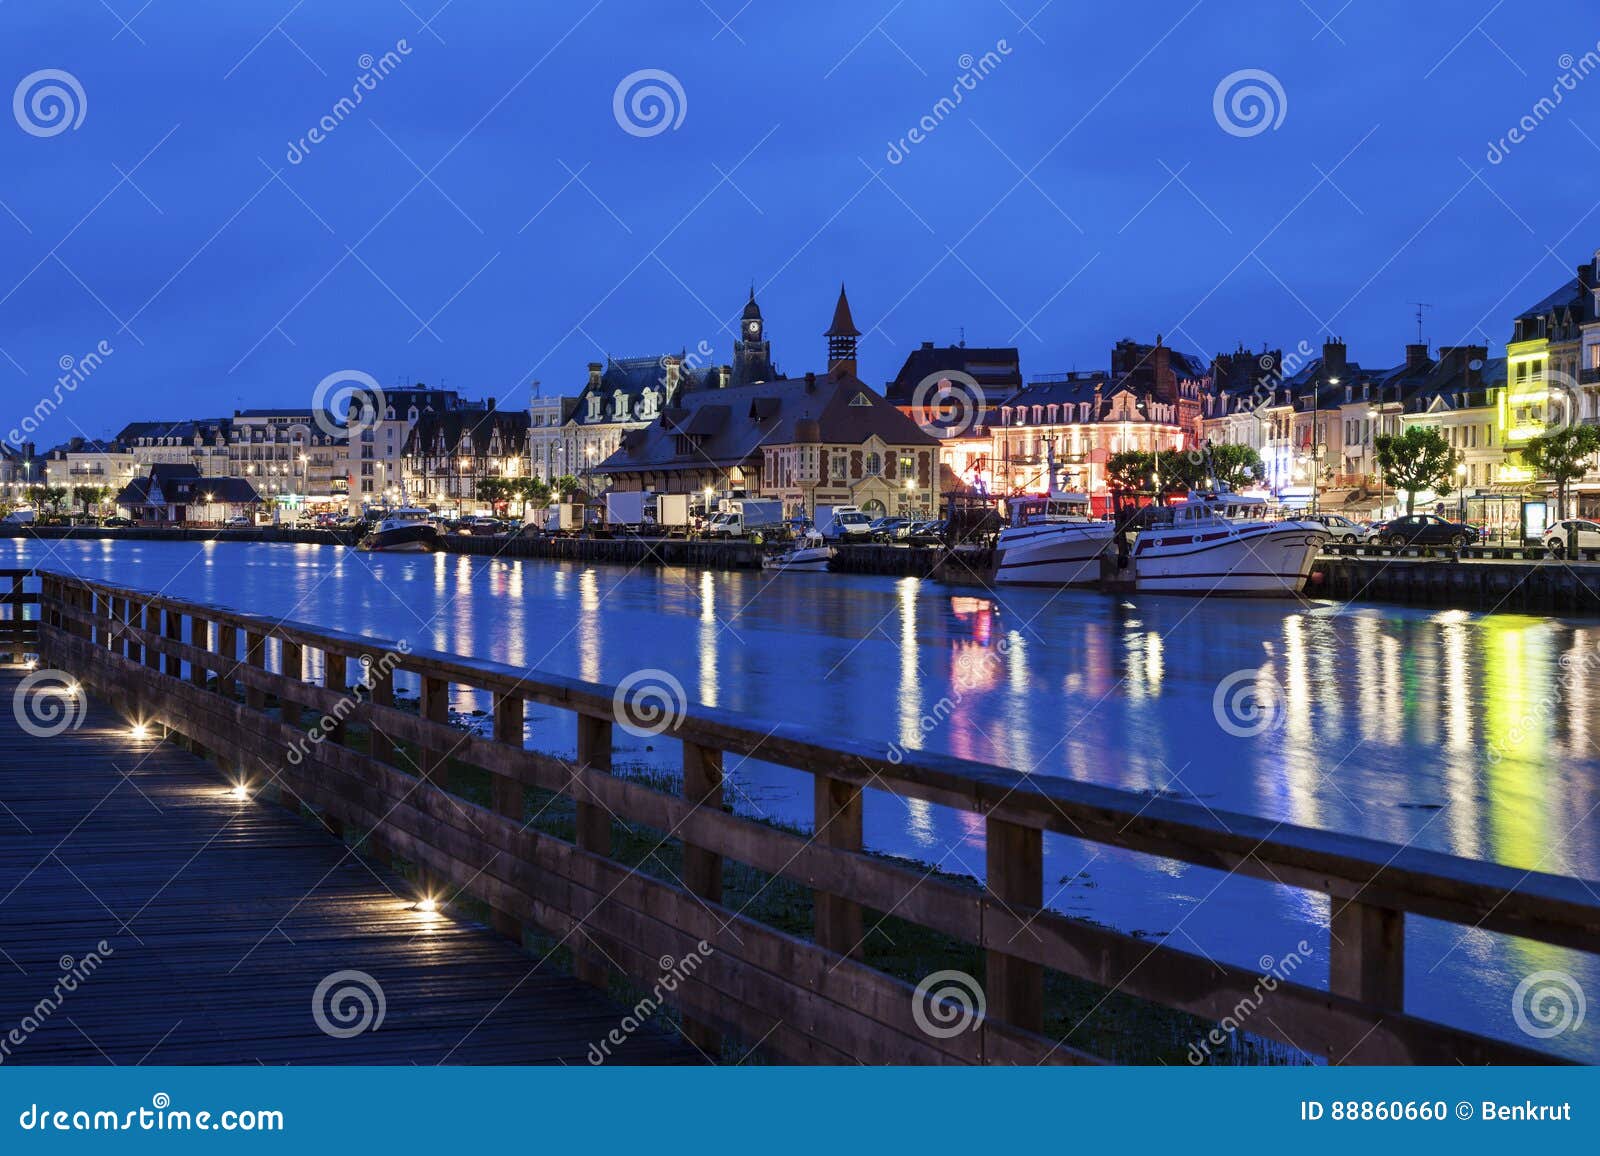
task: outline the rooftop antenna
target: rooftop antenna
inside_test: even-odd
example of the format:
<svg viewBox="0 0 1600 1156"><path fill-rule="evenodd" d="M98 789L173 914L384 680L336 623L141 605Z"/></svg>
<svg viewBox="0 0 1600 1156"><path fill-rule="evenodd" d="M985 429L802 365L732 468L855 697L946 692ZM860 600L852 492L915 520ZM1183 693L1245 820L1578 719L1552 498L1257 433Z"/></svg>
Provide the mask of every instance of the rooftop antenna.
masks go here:
<svg viewBox="0 0 1600 1156"><path fill-rule="evenodd" d="M1422 344L1425 342L1424 333L1424 310L1434 307L1431 303L1417 302L1409 303L1416 307L1416 318L1418 330L1418 344Z"/></svg>
<svg viewBox="0 0 1600 1156"><path fill-rule="evenodd" d="M965 349L965 330L963 325L959 327L960 341L960 347Z"/></svg>

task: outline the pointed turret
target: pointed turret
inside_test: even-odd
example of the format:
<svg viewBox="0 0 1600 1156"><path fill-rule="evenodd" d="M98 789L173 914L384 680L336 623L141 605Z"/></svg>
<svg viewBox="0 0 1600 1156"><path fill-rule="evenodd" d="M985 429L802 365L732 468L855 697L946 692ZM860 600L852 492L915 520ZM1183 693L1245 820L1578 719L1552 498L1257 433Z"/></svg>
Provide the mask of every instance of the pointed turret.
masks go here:
<svg viewBox="0 0 1600 1156"><path fill-rule="evenodd" d="M841 288L830 328L825 335L828 339L828 361L829 373L835 376L854 376L856 372L856 359L857 339L861 334L854 324L844 285L841 282Z"/></svg>

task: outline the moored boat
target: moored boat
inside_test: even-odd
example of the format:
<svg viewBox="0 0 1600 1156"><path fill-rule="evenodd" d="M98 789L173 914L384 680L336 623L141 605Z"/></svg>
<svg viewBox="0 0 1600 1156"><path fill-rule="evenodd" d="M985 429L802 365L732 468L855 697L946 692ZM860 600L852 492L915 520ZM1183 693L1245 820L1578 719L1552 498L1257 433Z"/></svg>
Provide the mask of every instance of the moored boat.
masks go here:
<svg viewBox="0 0 1600 1156"><path fill-rule="evenodd" d="M1269 596L1297 595L1307 583L1314 558L1330 536L1325 526L1308 520L1269 520L1264 500L1224 492L1215 494L1196 494L1179 506L1149 510L1150 520L1136 535L1131 553L1137 590L1147 592Z"/></svg>
<svg viewBox="0 0 1600 1156"><path fill-rule="evenodd" d="M358 542L358 549L371 552L424 552L433 550L437 544L438 530L429 520L429 511L420 508L406 507L388 511L375 528Z"/></svg>
<svg viewBox="0 0 1600 1156"><path fill-rule="evenodd" d="M996 545L995 582L1001 584L1069 585L1094 583L1099 575L1099 557L1114 538L1114 523L1090 518L1090 500L1086 494L1054 491L1042 497L1015 498L1010 501L1011 524L1000 532Z"/></svg>
<svg viewBox="0 0 1600 1156"><path fill-rule="evenodd" d="M836 551L829 546L821 533L813 529L802 538L797 540L790 549L780 553L765 555L762 560L762 569L777 572L799 571L804 572L826 571Z"/></svg>

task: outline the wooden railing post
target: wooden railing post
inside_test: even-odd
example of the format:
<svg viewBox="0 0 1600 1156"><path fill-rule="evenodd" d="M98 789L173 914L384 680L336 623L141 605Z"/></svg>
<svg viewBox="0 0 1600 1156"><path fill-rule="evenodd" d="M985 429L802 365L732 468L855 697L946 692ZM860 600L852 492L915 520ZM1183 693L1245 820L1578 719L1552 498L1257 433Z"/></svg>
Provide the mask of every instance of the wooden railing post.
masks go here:
<svg viewBox="0 0 1600 1156"><path fill-rule="evenodd" d="M1404 913L1355 901L1342 902L1333 896L1332 905L1329 987L1333 993L1356 999L1381 1011L1402 1011L1404 1006Z"/></svg>
<svg viewBox="0 0 1600 1156"><path fill-rule="evenodd" d="M394 703L393 671L375 664L364 670L364 675L371 683L368 691L369 701L375 706L392 707ZM392 766L395 762L395 748L393 742L377 723L370 723L369 728L369 755L376 760Z"/></svg>
<svg viewBox="0 0 1600 1156"><path fill-rule="evenodd" d="M449 724L448 703L449 681L424 674L421 680L419 715L424 720L441 724ZM419 770L422 777L429 778L442 769L445 753L426 741L419 752Z"/></svg>
<svg viewBox="0 0 1600 1156"><path fill-rule="evenodd" d="M683 792L685 799L697 806L720 811L724 802L723 752L684 740L683 745ZM694 894L714 904L721 904L723 892L723 860L721 855L683 840L684 884ZM683 1025L685 1036L706 1055L715 1058L721 1050L721 1034L713 1027L685 1014Z"/></svg>
<svg viewBox="0 0 1600 1156"><path fill-rule="evenodd" d="M264 668L266 636L261 632L247 628L243 664L258 668ZM262 711L265 707L265 693L261 688L246 684L244 692L244 698L247 708L253 711Z"/></svg>
<svg viewBox="0 0 1600 1156"><path fill-rule="evenodd" d="M142 628L147 635L161 635L161 610L147 603L142 606ZM161 655L154 645L142 644L143 662L147 668L158 671L161 667Z"/></svg>
<svg viewBox="0 0 1600 1156"><path fill-rule="evenodd" d="M611 769L613 728L613 720L581 714L577 715L577 739L576 756L578 765L591 771L609 773ZM601 803L585 801L581 790L577 793L576 812L576 842L581 849L609 857L612 847L611 815ZM574 950L574 974L580 979L599 987L606 987L608 980L608 970L603 962L586 953ZM575 935L586 942L592 938L586 928L579 928Z"/></svg>
<svg viewBox="0 0 1600 1156"><path fill-rule="evenodd" d="M304 679L304 650L300 643L284 638L281 641L281 675L286 679L301 683ZM288 697L280 695L280 719L286 725L299 730L303 725L302 711L299 703Z"/></svg>
<svg viewBox="0 0 1600 1156"><path fill-rule="evenodd" d="M169 608L164 611L165 626L164 637L172 642L181 644L183 635L182 616L180 611ZM169 653L164 656L163 670L165 674L174 678L181 678L183 661L177 653Z"/></svg>
<svg viewBox="0 0 1600 1156"><path fill-rule="evenodd" d="M324 647L322 651L323 659L325 688L343 695L349 691L349 660L347 655L339 651ZM345 721L341 718L334 718L332 727L327 736L327 741L340 745L345 745L347 737L347 729Z"/></svg>
<svg viewBox="0 0 1600 1156"><path fill-rule="evenodd" d="M818 774L814 778L814 840L821 845L849 851L861 851L863 844L863 811L862 788L848 782ZM838 896L819 891L814 894L814 936L817 944L850 957L861 958L864 953L863 919L860 905Z"/></svg>
<svg viewBox="0 0 1600 1156"><path fill-rule="evenodd" d="M1042 830L995 819L992 815L986 818L986 886L991 895L1009 908L1022 907L1033 911L1043 906ZM988 1014L1017 1027L1040 1032L1043 1018L1043 970L1040 965L1025 961L1007 953L1002 945L990 945L986 952ZM1025 927L1018 935L1030 934Z"/></svg>
<svg viewBox="0 0 1600 1156"><path fill-rule="evenodd" d="M495 693L493 710L493 740L521 750L524 744L525 700L517 695ZM515 823L520 828L526 824L526 797L523 783L506 775L496 774L492 776L492 805L495 812ZM515 914L495 908L491 914L495 930L520 944L523 940L522 922Z"/></svg>
<svg viewBox="0 0 1600 1156"><path fill-rule="evenodd" d="M195 616L191 616L191 645L198 650L210 652L211 648L210 631L210 624L208 620ZM191 662L190 679L191 683L200 687L207 686L208 671L204 662Z"/></svg>
<svg viewBox="0 0 1600 1156"><path fill-rule="evenodd" d="M239 664L238 627L232 623L218 622L217 652L224 660L220 665L216 689L218 693L229 699L234 698L238 684L236 671Z"/></svg>

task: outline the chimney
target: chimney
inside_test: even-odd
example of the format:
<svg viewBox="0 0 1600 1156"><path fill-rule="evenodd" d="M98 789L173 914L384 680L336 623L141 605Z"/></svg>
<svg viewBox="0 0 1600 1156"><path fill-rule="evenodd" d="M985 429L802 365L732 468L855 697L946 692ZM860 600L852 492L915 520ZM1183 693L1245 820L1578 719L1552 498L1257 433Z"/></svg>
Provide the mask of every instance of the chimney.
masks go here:
<svg viewBox="0 0 1600 1156"><path fill-rule="evenodd" d="M733 374L732 367L728 365L724 365L720 368L719 381L719 388L726 388L732 384L733 380Z"/></svg>
<svg viewBox="0 0 1600 1156"><path fill-rule="evenodd" d="M1347 367L1347 348L1343 341L1329 337L1325 342L1323 348L1323 376L1325 380L1332 377L1343 378Z"/></svg>
<svg viewBox="0 0 1600 1156"><path fill-rule="evenodd" d="M807 372L805 375L805 388L808 393L814 392L816 387L816 376L814 372Z"/></svg>
<svg viewBox="0 0 1600 1156"><path fill-rule="evenodd" d="M593 390L599 390L602 375L604 367L602 363L592 362L588 364L588 387Z"/></svg>
<svg viewBox="0 0 1600 1156"><path fill-rule="evenodd" d="M1581 291L1590 291L1595 287L1594 280L1594 262L1587 262L1577 266L1577 279Z"/></svg>
<svg viewBox="0 0 1600 1156"><path fill-rule="evenodd" d="M1405 364L1407 368L1415 368L1427 364L1429 360L1429 345L1425 343L1417 344L1406 344L1405 351Z"/></svg>
<svg viewBox="0 0 1600 1156"><path fill-rule="evenodd" d="M491 412L495 411L496 407L496 400L493 396L489 396L486 400L486 409Z"/></svg>
<svg viewBox="0 0 1600 1156"><path fill-rule="evenodd" d="M1176 378L1170 363L1170 349L1163 344L1162 337L1159 333L1152 355L1152 360L1155 390L1156 396L1162 400L1172 402L1177 400Z"/></svg>
<svg viewBox="0 0 1600 1156"><path fill-rule="evenodd" d="M1466 386L1469 391L1481 388L1483 365L1487 358L1487 347L1482 345L1465 346L1465 372Z"/></svg>
<svg viewBox="0 0 1600 1156"><path fill-rule="evenodd" d="M923 341L920 348L925 351L933 350L935 344L931 341Z"/></svg>

